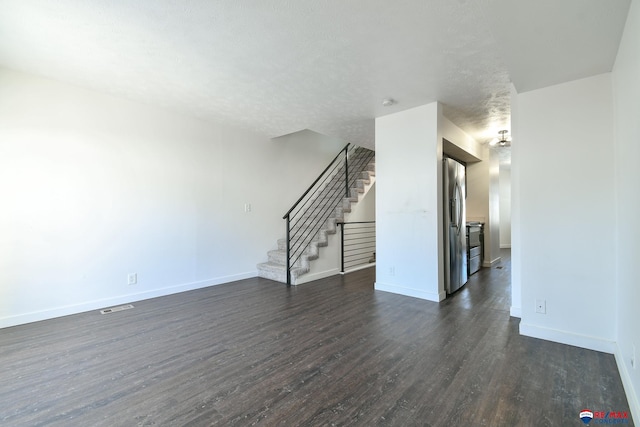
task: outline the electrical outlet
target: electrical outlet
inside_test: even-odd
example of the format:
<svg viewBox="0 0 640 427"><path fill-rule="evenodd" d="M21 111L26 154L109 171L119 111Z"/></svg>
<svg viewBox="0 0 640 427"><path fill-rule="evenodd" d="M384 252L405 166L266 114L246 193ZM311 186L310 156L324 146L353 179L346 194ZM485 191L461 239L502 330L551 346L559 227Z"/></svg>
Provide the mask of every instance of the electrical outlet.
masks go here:
<svg viewBox="0 0 640 427"><path fill-rule="evenodd" d="M630 363L632 368L635 369L636 369L636 349L635 345L632 345L632 351Z"/></svg>
<svg viewBox="0 0 640 427"><path fill-rule="evenodd" d="M542 299L536 299L536 303L535 310L536 313L545 314L546 314L546 300Z"/></svg>
<svg viewBox="0 0 640 427"><path fill-rule="evenodd" d="M245 213L247 213L251 212L251 204L249 203L245 203L244 205L244 209Z"/></svg>
<svg viewBox="0 0 640 427"><path fill-rule="evenodd" d="M395 267L389 267L389 275L391 276L395 276Z"/></svg>
<svg viewBox="0 0 640 427"><path fill-rule="evenodd" d="M127 281L128 285L133 285L137 284L137 273L130 273L132 274L128 274L128 276Z"/></svg>

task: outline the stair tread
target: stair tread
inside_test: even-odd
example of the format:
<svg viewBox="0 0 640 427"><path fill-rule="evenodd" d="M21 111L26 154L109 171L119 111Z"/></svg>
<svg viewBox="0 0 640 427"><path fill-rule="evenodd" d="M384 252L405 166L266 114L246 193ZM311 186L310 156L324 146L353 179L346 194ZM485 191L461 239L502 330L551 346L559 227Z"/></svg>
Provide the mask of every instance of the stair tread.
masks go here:
<svg viewBox="0 0 640 427"><path fill-rule="evenodd" d="M286 271L286 265L281 264L268 261L266 262L257 264L258 269L264 269L274 271ZM295 272L302 271L308 271L308 268L302 267L292 267L291 270L292 272L297 271Z"/></svg>
<svg viewBox="0 0 640 427"><path fill-rule="evenodd" d="M349 180L350 184L348 197L344 197L344 169L339 169L335 176L329 178L324 188L320 190L315 200L309 202L309 208L331 216L325 219L314 220L315 212L313 214L305 213L297 217L292 216L292 233L304 229L310 225L314 226L314 237L310 240L306 237L302 239L305 249L291 268L292 285L296 283L296 279L310 270L309 261L319 258L319 248L328 245L328 236L337 232L337 222L344 221L345 214L352 211L352 204L358 202L361 194L365 191L366 186L370 185L375 176L375 157L371 157L371 151L358 146L350 155L350 162L354 167L350 167ZM266 252L269 258L267 262L258 264L259 276L286 283L286 239L282 238L277 240L277 248ZM337 195L338 189L342 191L343 195ZM328 201L322 198L327 197Z"/></svg>

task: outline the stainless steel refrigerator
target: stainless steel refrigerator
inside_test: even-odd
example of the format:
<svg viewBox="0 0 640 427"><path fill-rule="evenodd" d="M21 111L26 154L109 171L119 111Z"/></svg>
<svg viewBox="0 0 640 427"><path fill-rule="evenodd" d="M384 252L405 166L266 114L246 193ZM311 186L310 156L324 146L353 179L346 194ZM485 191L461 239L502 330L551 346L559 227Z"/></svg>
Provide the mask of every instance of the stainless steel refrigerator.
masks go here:
<svg viewBox="0 0 640 427"><path fill-rule="evenodd" d="M444 158L443 162L444 184L444 221L445 233L444 237L445 271L445 290L449 295L462 287L468 281L467 266L466 229L466 214L465 203L466 193L465 166L450 158Z"/></svg>

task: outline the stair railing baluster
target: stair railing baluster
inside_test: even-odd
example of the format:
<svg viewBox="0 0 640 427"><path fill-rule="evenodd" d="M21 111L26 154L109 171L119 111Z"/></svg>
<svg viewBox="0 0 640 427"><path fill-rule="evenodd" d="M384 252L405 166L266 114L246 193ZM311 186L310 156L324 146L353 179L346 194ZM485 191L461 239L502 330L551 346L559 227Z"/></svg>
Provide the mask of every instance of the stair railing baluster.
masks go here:
<svg viewBox="0 0 640 427"><path fill-rule="evenodd" d="M349 156L347 152L345 152L345 157L344 161L345 169L345 197L349 197L349 164L348 160Z"/></svg>
<svg viewBox="0 0 640 427"><path fill-rule="evenodd" d="M341 231L341 273L344 273L345 252L344 249L344 229L345 225L342 221L342 223L339 223Z"/></svg>
<svg viewBox="0 0 640 427"><path fill-rule="evenodd" d="M286 264L287 282L287 286L291 286L291 277L290 254L290 249L291 251L290 242L290 214L286 214L286 243L287 241L286 248Z"/></svg>
<svg viewBox="0 0 640 427"><path fill-rule="evenodd" d="M321 231L334 211L338 214L338 207L343 213L347 203L342 200L351 198L351 188L355 189L357 195L358 180L364 176L362 172L367 170L367 165L374 156L372 151L347 144L336 156L282 218L286 220L286 283L290 286L293 279L292 269L306 265L298 265L298 262ZM344 225L337 222L335 226L340 226L342 235L344 232ZM342 155L344 157L342 167L339 160ZM343 271L345 262L344 258L341 262ZM341 188L344 181L344 197ZM344 241L341 237L342 245L344 249ZM302 258L307 263L306 258Z"/></svg>
<svg viewBox="0 0 640 427"><path fill-rule="evenodd" d="M292 256L291 251L291 242L290 219L291 214L325 175L329 169L333 166L336 161L342 154L344 151L345 157L351 144L348 143L330 163L311 185L295 203L283 217L287 222L287 234L286 238L287 242L287 252L286 256L287 260L286 270L287 274L287 285L291 285L291 268L292 264L291 259ZM299 254L296 254L297 250L293 250L293 256L296 256L295 264L304 251L303 247ZM294 216L299 213L303 209L299 209L294 214ZM303 205L305 205L312 198L309 198ZM300 221L299 218L296 223ZM304 213L300 214L304 216Z"/></svg>
<svg viewBox="0 0 640 427"><path fill-rule="evenodd" d="M302 200L320 180L333 164L337 158L339 158L343 151L347 152L346 151L351 144L347 144L341 151L332 161L318 177L313 183L303 194L294 204L285 215L283 219L290 213L295 209Z"/></svg>
<svg viewBox="0 0 640 427"><path fill-rule="evenodd" d="M342 262L341 273L345 274L345 270L351 271L362 268L375 262L376 240L375 221L362 221L360 222L342 222L341 247L341 252Z"/></svg>

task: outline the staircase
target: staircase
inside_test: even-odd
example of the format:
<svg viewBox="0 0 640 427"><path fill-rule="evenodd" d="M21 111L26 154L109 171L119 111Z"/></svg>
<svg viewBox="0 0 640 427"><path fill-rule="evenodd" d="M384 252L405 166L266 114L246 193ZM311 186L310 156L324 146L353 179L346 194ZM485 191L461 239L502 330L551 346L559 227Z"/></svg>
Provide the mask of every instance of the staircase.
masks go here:
<svg viewBox="0 0 640 427"><path fill-rule="evenodd" d="M373 151L348 144L338 155L312 185L285 215L287 238L279 239L277 249L268 252L268 261L257 265L259 276L284 283L299 284L299 278L310 270L310 262L320 257L320 247L328 246L328 235L336 233L336 223L345 220L345 214L351 211L352 204L357 203L360 194L364 193L365 187L375 179L375 159ZM289 274L286 273L289 265Z"/></svg>

